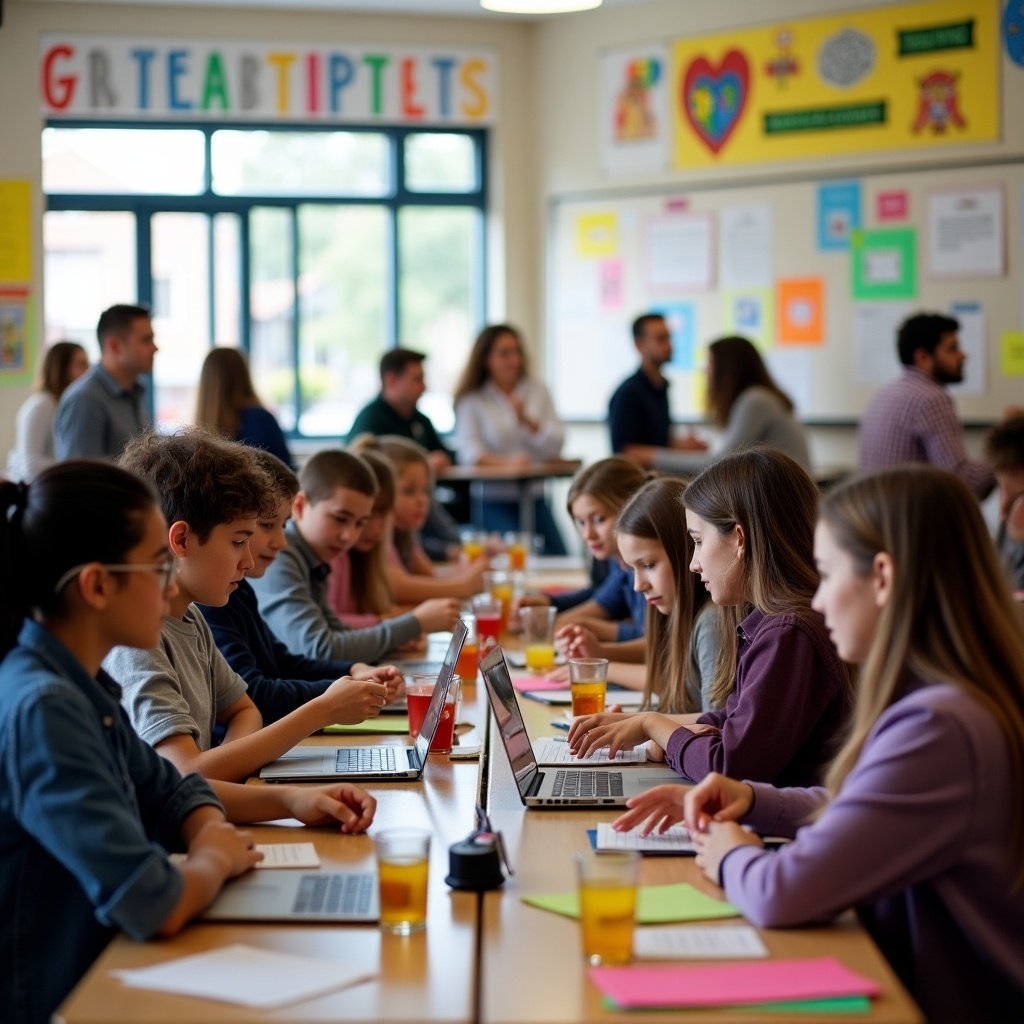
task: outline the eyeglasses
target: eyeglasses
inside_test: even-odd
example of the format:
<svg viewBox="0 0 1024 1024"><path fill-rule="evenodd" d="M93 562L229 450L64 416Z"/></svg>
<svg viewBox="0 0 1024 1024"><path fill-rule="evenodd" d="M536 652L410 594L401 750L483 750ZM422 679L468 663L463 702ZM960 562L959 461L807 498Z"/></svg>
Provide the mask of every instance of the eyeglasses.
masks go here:
<svg viewBox="0 0 1024 1024"><path fill-rule="evenodd" d="M160 578L162 589L166 591L170 584L177 566L176 560L172 559L165 562L157 563L139 563L117 564L99 563L104 568L113 573L150 572L157 574ZM54 588L54 593L59 594L68 583L90 565L95 564L91 562L74 566L62 575Z"/></svg>

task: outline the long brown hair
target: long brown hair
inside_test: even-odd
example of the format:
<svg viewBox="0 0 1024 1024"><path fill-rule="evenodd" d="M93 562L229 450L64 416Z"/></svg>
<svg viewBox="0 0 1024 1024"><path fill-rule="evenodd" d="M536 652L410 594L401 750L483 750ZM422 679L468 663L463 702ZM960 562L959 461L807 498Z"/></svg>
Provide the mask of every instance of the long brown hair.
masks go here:
<svg viewBox="0 0 1024 1024"><path fill-rule="evenodd" d="M221 346L212 349L207 355L202 367L198 385L195 419L197 424L234 439L239 428L241 414L244 409L262 404L255 391L246 359L238 349Z"/></svg>
<svg viewBox="0 0 1024 1024"><path fill-rule="evenodd" d="M791 413L794 407L792 400L776 383L770 374L756 347L747 339L741 336L726 336L711 343L709 347L709 366L707 399L708 409L713 422L723 427L727 422L733 405L741 393L752 386L760 386L774 393Z"/></svg>
<svg viewBox="0 0 1024 1024"><path fill-rule="evenodd" d="M820 617L809 607L819 581L813 557L813 533L817 516L818 492L813 480L795 460L774 449L756 447L724 456L700 473L687 487L682 497L682 505L725 535L741 524L746 538L746 553L740 567L750 604L767 615L789 613L820 622ZM733 688L738 654L736 628L749 609L742 605L722 610L721 640L711 695L716 706Z"/></svg>
<svg viewBox="0 0 1024 1024"><path fill-rule="evenodd" d="M521 334L516 328L508 324L486 325L480 332L475 340L453 395L453 405L457 405L462 398L482 387L488 378L486 363L495 344L503 334L510 334L515 340L519 349L521 360L521 368L520 379L527 377L529 372L527 354L523 345Z"/></svg>
<svg viewBox="0 0 1024 1024"><path fill-rule="evenodd" d="M388 553L391 543L390 523L379 544L369 551L360 551L353 547L348 551L351 593L360 613L385 615L395 603L388 575ZM392 463L377 446L376 439L372 434L363 434L356 438L349 449L358 454L370 468L377 481L377 491L371 514L390 518L395 499L395 481Z"/></svg>
<svg viewBox="0 0 1024 1024"><path fill-rule="evenodd" d="M827 786L836 793L857 761L868 735L882 713L902 696L910 676L927 683L948 683L962 690L990 713L1006 739L1011 762L1013 791L1020 797L1024 791L1024 643L1018 611L974 497L963 482L944 470L922 465L885 471L839 485L824 498L820 517L861 574L870 573L875 555L885 551L893 561L893 591L880 615L867 657L861 667L851 732L828 773ZM1024 816L1014 814L1010 854L1017 888L1024 886Z"/></svg>
<svg viewBox="0 0 1024 1024"><path fill-rule="evenodd" d="M687 697L687 677L691 634L696 616L707 599L707 592L696 576L688 570L693 554L693 541L685 527L681 502L687 481L678 478L664 477L644 484L621 511L615 532L655 541L663 548L672 570L676 594L670 614L665 616L650 606L646 612L646 678L642 705L649 708L657 695L659 711L669 713L701 711L700 707L691 707Z"/></svg>
<svg viewBox="0 0 1024 1024"><path fill-rule="evenodd" d="M85 352L83 346L73 341L57 341L46 350L41 367L40 376L40 390L48 392L55 399L59 399L70 383L70 375L71 363L76 354Z"/></svg>
<svg viewBox="0 0 1024 1024"><path fill-rule="evenodd" d="M571 519L573 515L572 506L579 497L588 496L601 503L615 517L642 485L649 479L648 474L634 463L620 456L612 456L583 467L573 478L569 487L566 503L566 507Z"/></svg>

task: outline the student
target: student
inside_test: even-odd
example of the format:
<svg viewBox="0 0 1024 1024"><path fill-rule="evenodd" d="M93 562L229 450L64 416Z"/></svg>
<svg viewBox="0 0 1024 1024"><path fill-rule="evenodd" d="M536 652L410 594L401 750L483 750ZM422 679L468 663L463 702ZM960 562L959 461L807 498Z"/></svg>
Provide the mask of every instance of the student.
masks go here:
<svg viewBox="0 0 1024 1024"><path fill-rule="evenodd" d="M219 346L210 350L203 363L198 386L195 416L196 424L244 444L269 451L290 466L293 462L284 434L276 418L261 402L255 390L245 355L238 348Z"/></svg>
<svg viewBox="0 0 1024 1024"><path fill-rule="evenodd" d="M810 455L804 428L795 417L793 401L774 380L754 344L743 336L727 336L712 342L708 351L707 386L707 404L713 423L723 431L716 455L709 456L705 453L651 448L641 445L627 447L626 454L640 463L667 472L691 474L698 472L721 454L761 445L780 451L790 456L806 470L810 470Z"/></svg>
<svg viewBox="0 0 1024 1024"><path fill-rule="evenodd" d="M818 496L814 483L796 462L776 450L757 448L724 457L695 478L684 491L686 525L696 547L691 569L699 575L715 604L731 610L735 630L722 626L715 687L728 676L732 689L722 711L676 717L656 713L588 716L575 721L569 735L570 748L580 756L607 744L615 750L653 739L652 755L665 758L683 777L697 781L713 770L781 784L811 784L820 781L848 713L850 674L835 655L820 615L810 607L817 581L812 546Z"/></svg>
<svg viewBox="0 0 1024 1024"><path fill-rule="evenodd" d="M996 538L996 544L1002 561L1018 598L1024 597L1024 415L1016 415L1005 420L990 430L985 439L985 457L994 474L999 496L999 526Z"/></svg>
<svg viewBox="0 0 1024 1024"><path fill-rule="evenodd" d="M420 533L430 509L433 491L433 477L426 450L414 442L398 436L385 436L377 439L375 447L393 466L395 481L395 498L392 513L392 552L387 564L392 595L399 605L408 605L438 597L469 598L483 589L483 574L488 568L488 559L482 555L456 571L442 576L436 576L433 565L420 544Z"/></svg>
<svg viewBox="0 0 1024 1024"><path fill-rule="evenodd" d="M185 777L136 736L119 701L120 688L99 666L113 644L155 646L174 586L174 562L155 495L143 481L111 465L71 461L45 470L28 488L0 482L0 651L7 652L0 669L0 907L5 925L0 936L0 1005L9 1024L43 1024L119 929L138 941L175 934L213 899L225 881L259 862L251 836L224 821L257 821L290 815L315 825L339 821L343 831L362 832L372 821L376 801L355 786L305 787L245 787ZM171 864L166 851L186 851L185 863Z"/></svg>
<svg viewBox="0 0 1024 1024"><path fill-rule="evenodd" d="M394 604L388 570L388 561L392 540L392 516L395 497L394 473L390 461L372 447L377 442L368 435L351 449L360 456L373 473L377 487L371 512L358 538L349 550L341 553L332 561L327 590L327 603L346 626L355 627L374 625L389 614Z"/></svg>
<svg viewBox="0 0 1024 1024"><path fill-rule="evenodd" d="M372 471L359 456L339 449L324 449L310 458L299 473L300 489L293 506L293 520L286 528L288 546L253 584L261 613L274 634L292 650L316 659L357 659L373 662L402 645L433 631L450 629L458 616L458 602L445 597L421 602L411 612L367 628L347 629L327 604L327 581L332 561L355 544L370 516L376 494L376 484Z"/></svg>
<svg viewBox="0 0 1024 1024"><path fill-rule="evenodd" d="M279 720L310 700L323 694L338 678L348 676L356 715L364 709L372 716L376 684L383 683L387 688L387 701L393 700L402 689L402 676L391 666L377 668L353 662L310 659L292 652L275 638L259 614L256 596L249 581L262 577L279 552L287 546L285 526L291 515L292 502L299 488L297 477L280 459L266 451L254 450L253 459L272 481L272 491L277 504L273 515L258 520L256 530L249 542L253 565L223 606L199 605L221 653L232 669L246 681L249 695L258 708L265 725Z"/></svg>
<svg viewBox="0 0 1024 1024"><path fill-rule="evenodd" d="M40 386L25 401L18 410L15 421L15 443L9 455L6 472L11 480L31 481L40 471L55 462L53 434L53 425L58 401L68 386L89 370L89 360L82 345L68 341L59 341L48 348L42 362Z"/></svg>
<svg viewBox="0 0 1024 1024"><path fill-rule="evenodd" d="M1024 1019L1024 665L1024 646L1018 617L975 500L965 483L943 470L923 466L889 470L842 485L826 495L815 537L815 555L821 579L814 599L842 659L861 665L853 727L827 776L827 788L781 789L712 774L685 796L660 786L635 799L615 827L627 829L646 820L646 831L684 818L700 847L697 863L749 920L761 927L784 927L827 920L852 905L930 1022L1003 1021ZM790 845L766 855L757 836L740 829L739 820L757 830L796 837Z"/></svg>
<svg viewBox="0 0 1024 1024"><path fill-rule="evenodd" d="M616 539L621 559L632 568L635 590L648 604L643 649L645 664L620 661L622 644L600 644L584 626L568 627L566 654L570 657L604 657L610 659L609 680L644 692L644 708L656 706L663 713L692 713L722 708L729 692L712 693L718 648L718 618L704 586L689 569L694 549L692 539L680 522L685 480L668 477L646 482L617 517Z"/></svg>
<svg viewBox="0 0 1024 1024"><path fill-rule="evenodd" d="M184 773L195 770L209 778L233 781L245 778L324 726L340 722L356 723L378 712L388 698L385 683L339 679L319 695L265 728L260 711L246 692L246 682L228 666L195 602L217 606L225 604L254 564L249 545L259 519L271 517L277 509L270 480L255 462L252 450L194 428L167 437L148 433L128 443L119 463L151 483L157 491L168 527L168 544L177 561L177 593L172 596L158 646L149 651L117 646L105 659L105 668L125 688L124 702L137 733ZM216 725L224 727L223 743L213 745Z"/></svg>
<svg viewBox="0 0 1024 1024"><path fill-rule="evenodd" d="M551 595L528 594L519 599L519 606L551 604L561 613L573 611L573 615L562 615L561 623L572 621L575 616L601 618L608 613L594 599L597 590L611 572L617 550L615 539L615 528L619 512L645 481L648 476L633 463L623 458L614 456L582 468L571 481L567 496L566 509L586 546L591 560L591 586L567 593Z"/></svg>

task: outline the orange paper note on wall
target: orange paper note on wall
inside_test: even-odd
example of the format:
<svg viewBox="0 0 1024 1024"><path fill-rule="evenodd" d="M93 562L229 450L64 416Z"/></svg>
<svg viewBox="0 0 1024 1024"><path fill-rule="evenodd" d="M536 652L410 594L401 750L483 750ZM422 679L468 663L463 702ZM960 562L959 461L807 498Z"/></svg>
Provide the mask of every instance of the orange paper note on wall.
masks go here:
<svg viewBox="0 0 1024 1024"><path fill-rule="evenodd" d="M782 279L778 282L777 309L777 331L776 344L781 345L821 345L824 340L823 324L824 286L821 278Z"/></svg>

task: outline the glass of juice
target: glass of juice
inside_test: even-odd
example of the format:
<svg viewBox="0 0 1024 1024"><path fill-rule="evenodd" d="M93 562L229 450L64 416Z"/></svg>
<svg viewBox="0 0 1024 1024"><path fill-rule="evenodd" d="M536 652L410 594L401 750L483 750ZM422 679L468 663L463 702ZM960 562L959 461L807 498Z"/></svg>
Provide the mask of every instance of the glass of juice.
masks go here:
<svg viewBox="0 0 1024 1024"><path fill-rule="evenodd" d="M508 559L509 568L514 571L525 571L528 567L528 558L533 546L533 535L525 532L506 532L503 536L503 540Z"/></svg>
<svg viewBox="0 0 1024 1024"><path fill-rule="evenodd" d="M528 606L520 610L526 666L531 673L541 674L550 671L555 664L554 629L556 610L553 606Z"/></svg>
<svg viewBox="0 0 1024 1024"><path fill-rule="evenodd" d="M425 930L426 923L430 834L427 830L396 828L382 831L374 837L379 884L381 929L394 934L408 935Z"/></svg>
<svg viewBox="0 0 1024 1024"><path fill-rule="evenodd" d="M476 595L473 599L473 608L476 618L479 656L483 658L494 647L499 643L501 630L501 602L489 593Z"/></svg>
<svg viewBox="0 0 1024 1024"><path fill-rule="evenodd" d="M472 561L482 556L485 552L487 540L487 536L485 532L474 530L461 530L460 535L460 542L462 553L468 561Z"/></svg>
<svg viewBox="0 0 1024 1024"><path fill-rule="evenodd" d="M603 658L575 658L569 660L573 716L596 714L604 711L606 694L608 667L608 660Z"/></svg>
<svg viewBox="0 0 1024 1024"><path fill-rule="evenodd" d="M479 655L476 616L470 612L463 612L460 617L467 628L467 635L456 666L456 673L464 685L475 683L478 671Z"/></svg>
<svg viewBox="0 0 1024 1024"><path fill-rule="evenodd" d="M634 851L599 854L589 851L575 853L577 872L583 955L592 966L629 964L632 960L636 899L636 884L640 856Z"/></svg>
<svg viewBox="0 0 1024 1024"><path fill-rule="evenodd" d="M461 693L461 682L458 676L454 676L450 683L437 727L428 749L433 753L450 753L454 742L454 732ZM414 740L419 737L436 683L436 677L428 675L412 676L406 692L410 729L410 734Z"/></svg>
<svg viewBox="0 0 1024 1024"><path fill-rule="evenodd" d="M501 605L501 631L507 630L509 614L513 598L512 576L509 572L502 570L494 570L483 573L483 586Z"/></svg>
<svg viewBox="0 0 1024 1024"><path fill-rule="evenodd" d="M436 675L413 675L406 678L406 696L411 737L414 741L418 736L431 698L436 680Z"/></svg>

